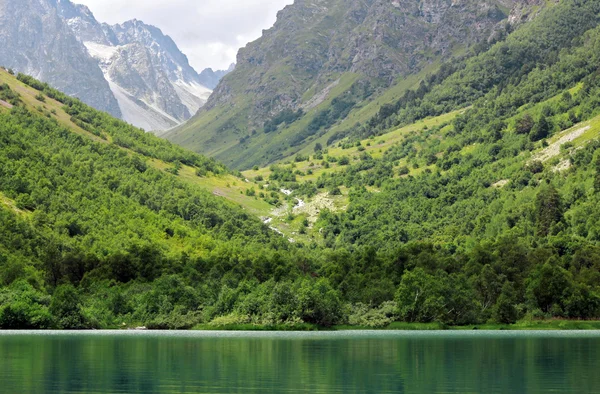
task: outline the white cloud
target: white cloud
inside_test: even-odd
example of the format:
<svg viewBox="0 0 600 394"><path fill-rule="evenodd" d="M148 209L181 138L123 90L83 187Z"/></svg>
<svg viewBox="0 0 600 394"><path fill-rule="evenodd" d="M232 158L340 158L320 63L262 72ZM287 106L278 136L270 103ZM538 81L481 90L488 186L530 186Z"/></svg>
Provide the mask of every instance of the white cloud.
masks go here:
<svg viewBox="0 0 600 394"><path fill-rule="evenodd" d="M219 69L227 68L234 61L238 49L261 35L263 29L271 27L275 21L277 11L294 0L127 0L72 0L73 2L87 5L99 21L114 24L135 18L158 27L166 34L170 35L181 49L188 57L192 66L199 71L208 67Z"/></svg>

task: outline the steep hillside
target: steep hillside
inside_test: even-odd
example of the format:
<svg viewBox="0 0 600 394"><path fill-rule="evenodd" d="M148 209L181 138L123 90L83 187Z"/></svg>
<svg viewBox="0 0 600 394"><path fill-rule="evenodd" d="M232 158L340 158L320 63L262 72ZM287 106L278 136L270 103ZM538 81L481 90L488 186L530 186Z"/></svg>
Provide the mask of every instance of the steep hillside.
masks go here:
<svg viewBox="0 0 600 394"><path fill-rule="evenodd" d="M211 155L235 167L247 167L256 164L265 164L286 156L327 133L338 122L348 117L353 108L362 107L369 100L378 101L377 97L392 86L397 95L419 81L408 77L434 71L441 61L462 54L472 45L501 37L505 29L499 22L507 19L512 3L489 0L443 1L353 1L324 0L320 1L297 1L280 12L276 25L256 41L239 51L236 70L228 75L216 89L206 106L191 121L167 135L168 139L193 150Z"/></svg>
<svg viewBox="0 0 600 394"><path fill-rule="evenodd" d="M48 309L49 298L45 294L72 290L71 284L77 285L96 302L104 298L92 296L97 291L120 294L118 283L140 283L136 291L150 302L153 281L162 276L193 269L198 280L210 273L218 282L230 270L249 275L273 276L275 271L287 274L299 271L289 264L303 254L302 249L267 227L254 214L263 207L258 198L242 193L223 196L242 203L242 207L210 192L211 184L220 182L245 183L230 175L220 164L182 149L97 111L25 75L13 76L3 69L0 73L0 276L0 327L96 327L116 324L105 316L104 306L87 304L88 312L78 311L79 305L69 305L76 310L69 317ZM195 324L203 319L197 304L186 312L175 305L158 310L146 303L139 316L123 319L134 323L155 321L157 327L182 327ZM19 298L24 292L37 295L32 299ZM186 292L185 286L177 281L178 290ZM219 290L206 282L207 289ZM208 303L208 293L201 297Z"/></svg>
<svg viewBox="0 0 600 394"><path fill-rule="evenodd" d="M246 177L288 190L304 204L293 209L300 230L322 241L324 246L333 250L325 269L333 283L355 302L377 303L394 298L398 315L404 321L471 320L474 309L480 318L510 323L524 316L530 319L549 317L576 318L598 316L600 304L598 278L600 266L600 69L600 5L594 1L565 1L540 13L536 20L466 63L466 68L416 90L399 101L397 114L393 108L382 112L369 123L374 130L366 140L353 135L329 147L319 145L315 151L297 156L290 162L245 172ZM347 196L348 206L343 212L334 212L327 200ZM430 114L453 107L463 108L433 118ZM407 120L407 126L396 128L393 124ZM343 267L337 263L354 259ZM364 288L372 289L365 299Z"/></svg>

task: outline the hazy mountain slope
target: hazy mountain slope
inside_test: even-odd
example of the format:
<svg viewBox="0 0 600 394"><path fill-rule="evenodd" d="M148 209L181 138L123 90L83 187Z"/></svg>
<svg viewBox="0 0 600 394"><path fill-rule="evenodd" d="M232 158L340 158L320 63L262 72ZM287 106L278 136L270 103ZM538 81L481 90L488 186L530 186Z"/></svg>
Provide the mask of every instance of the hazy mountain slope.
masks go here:
<svg viewBox="0 0 600 394"><path fill-rule="evenodd" d="M1 0L0 5L0 38L2 42L0 49L0 64L20 72L25 72L51 84L70 95L78 97L88 104L117 116L121 115L118 105L95 60L87 53L86 49L64 22L60 9L64 1L57 4L56 0Z"/></svg>
<svg viewBox="0 0 600 394"><path fill-rule="evenodd" d="M167 138L189 148L210 154L238 167L269 162L282 156L289 148L303 146L348 114L349 110L373 94L377 95L404 77L416 74L439 61L465 50L468 46L492 36L500 21L508 17L512 2L480 1L468 0L459 2L443 1L345 1L323 0L319 1L297 1L280 12L276 24L259 39L240 50L235 70L223 79L206 105L192 120L168 134ZM280 129L264 137L264 124L279 118L284 111L302 109L306 115L279 122ZM309 125L310 121L331 104L331 99L337 96L340 109L328 119L325 126Z"/></svg>
<svg viewBox="0 0 600 394"><path fill-rule="evenodd" d="M222 78L226 75L231 72L235 69L235 64L231 64L227 70L219 70L215 71L210 68L203 70L199 75L201 84L211 89L215 89Z"/></svg>

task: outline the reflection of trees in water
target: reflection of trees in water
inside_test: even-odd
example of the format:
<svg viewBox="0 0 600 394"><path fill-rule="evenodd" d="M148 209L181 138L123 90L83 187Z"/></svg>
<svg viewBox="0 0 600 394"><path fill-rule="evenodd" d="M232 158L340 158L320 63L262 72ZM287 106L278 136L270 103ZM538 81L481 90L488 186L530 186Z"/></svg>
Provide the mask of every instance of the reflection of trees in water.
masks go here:
<svg viewBox="0 0 600 394"><path fill-rule="evenodd" d="M8 392L220 392L282 392L421 393L444 392L453 393L476 392L543 392L568 389L573 392L591 392L600 382L596 374L600 337L529 337L506 334L402 334L355 337L350 335L301 336L283 334L278 337L220 337L78 336L0 336L0 379Z"/></svg>

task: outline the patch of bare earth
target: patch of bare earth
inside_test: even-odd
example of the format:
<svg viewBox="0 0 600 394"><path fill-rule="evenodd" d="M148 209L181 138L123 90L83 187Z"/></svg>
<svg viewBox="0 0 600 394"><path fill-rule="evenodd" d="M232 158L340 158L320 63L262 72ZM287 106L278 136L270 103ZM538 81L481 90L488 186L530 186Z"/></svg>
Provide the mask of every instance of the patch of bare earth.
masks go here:
<svg viewBox="0 0 600 394"><path fill-rule="evenodd" d="M506 180L501 180L493 184L492 183L492 187L497 188L502 188L506 186L509 182L509 180L504 179Z"/></svg>
<svg viewBox="0 0 600 394"><path fill-rule="evenodd" d="M321 211L326 210L337 211L334 200L329 196L329 193L320 193L314 197L311 201L305 202L301 204L296 205L293 210L294 214L306 214L310 223L316 222Z"/></svg>
<svg viewBox="0 0 600 394"><path fill-rule="evenodd" d="M585 127L566 132L562 137L544 149L539 153L535 155L532 161L538 161L545 162L559 155L560 153L560 147L565 144L571 142L580 137L587 131L592 127L590 125Z"/></svg>

